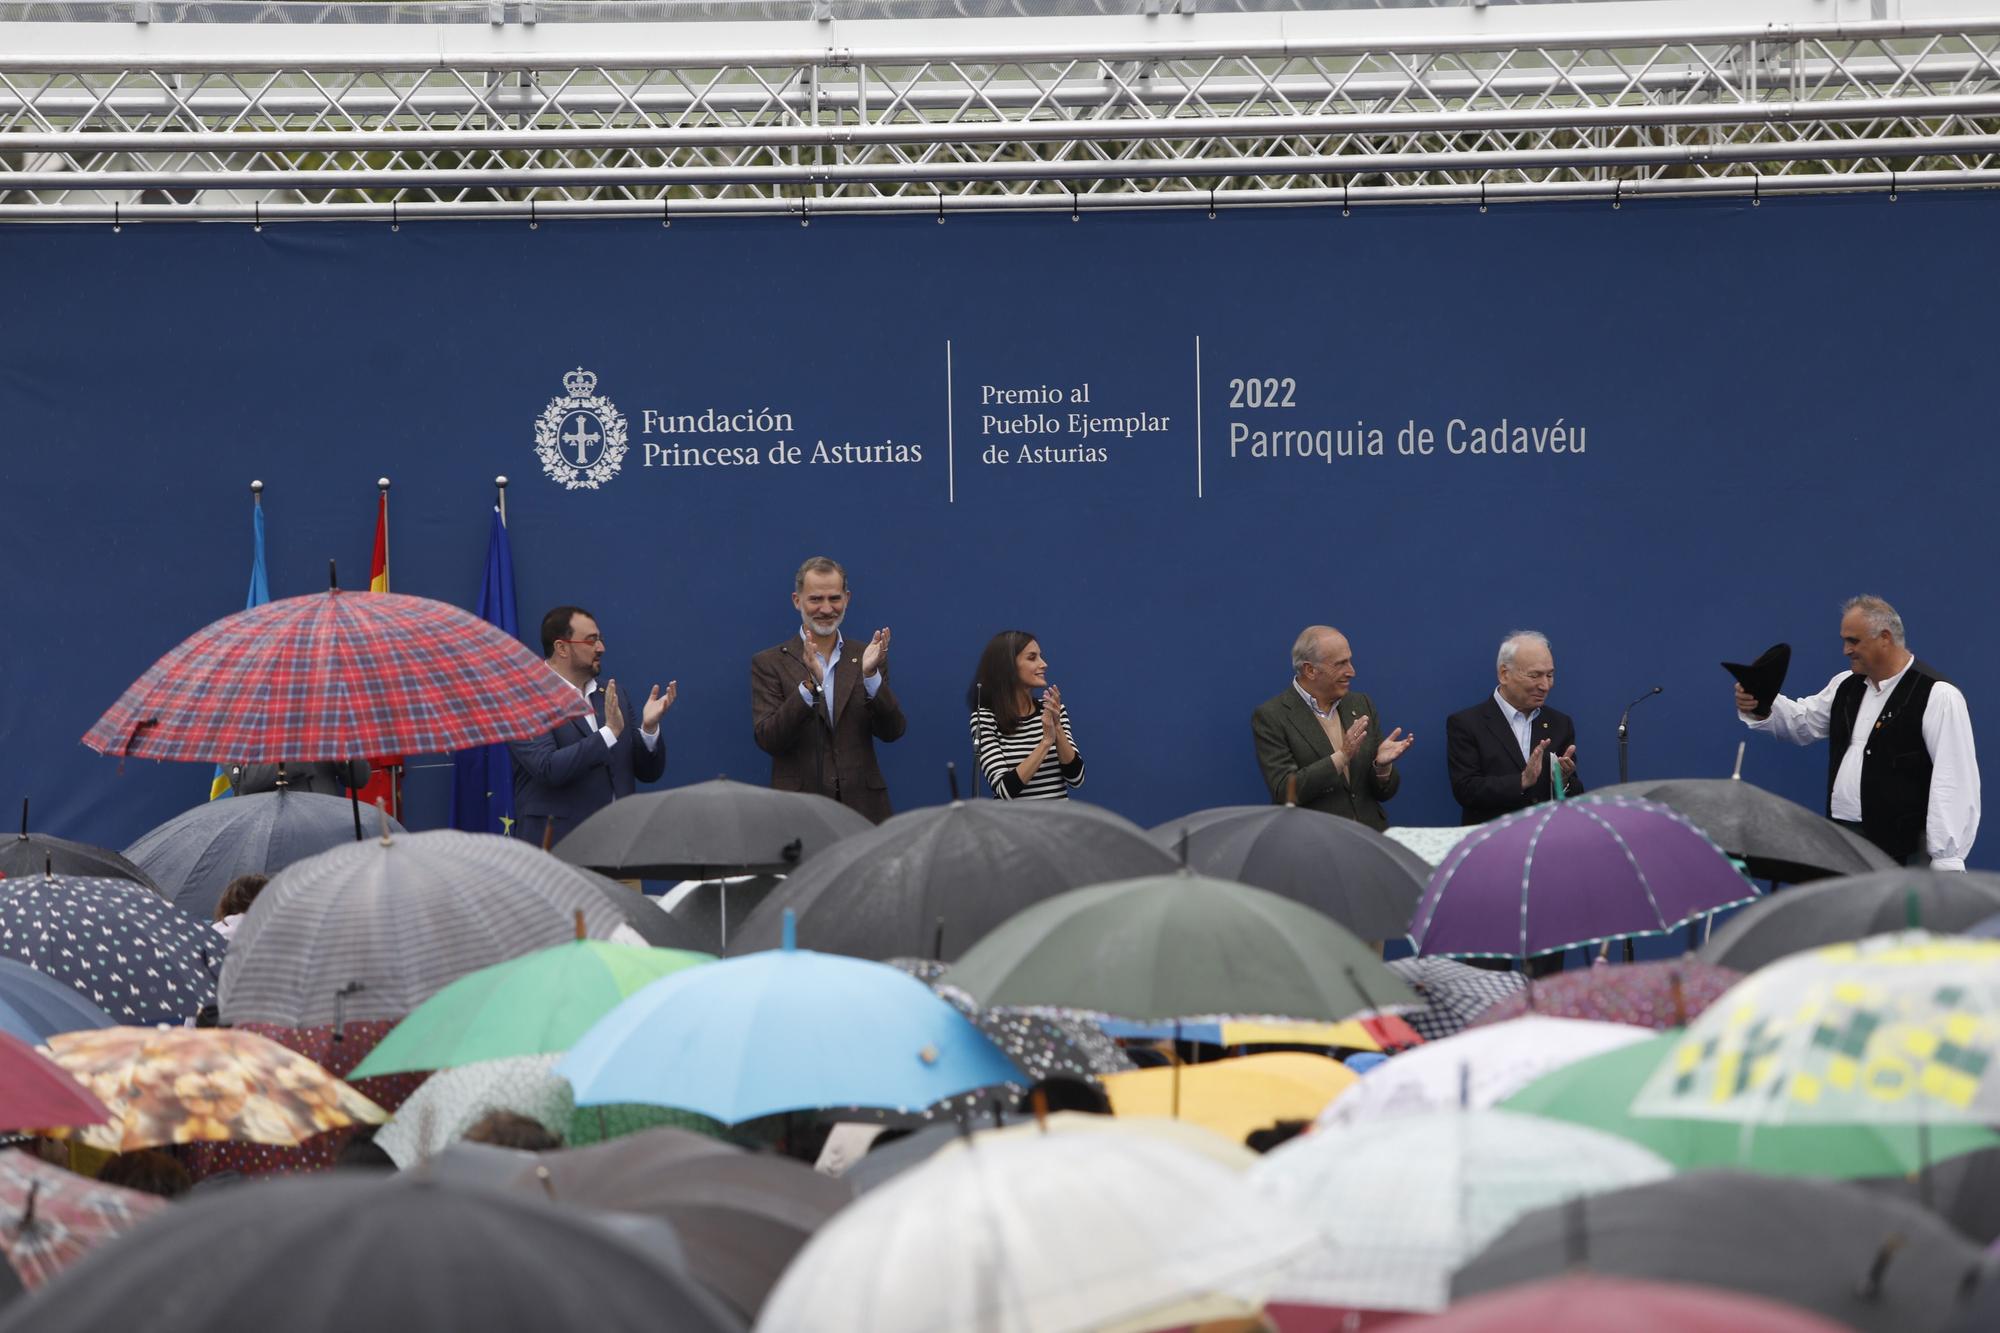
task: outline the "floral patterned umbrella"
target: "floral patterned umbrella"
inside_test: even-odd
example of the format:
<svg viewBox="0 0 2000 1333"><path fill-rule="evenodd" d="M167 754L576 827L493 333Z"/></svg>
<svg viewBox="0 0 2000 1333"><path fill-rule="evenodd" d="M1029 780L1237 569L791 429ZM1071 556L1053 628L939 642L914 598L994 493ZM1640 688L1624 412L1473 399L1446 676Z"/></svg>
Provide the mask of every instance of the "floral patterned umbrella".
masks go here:
<svg viewBox="0 0 2000 1333"><path fill-rule="evenodd" d="M97 1182L45 1163L28 1152L0 1152L0 1251L28 1291L32 1291L108 1237L120 1233L168 1205L162 1198Z"/></svg>
<svg viewBox="0 0 2000 1333"><path fill-rule="evenodd" d="M387 1113L313 1062L255 1033L229 1029L159 1029L120 1027L57 1035L50 1039L50 1054L111 1108L115 1119L104 1125L51 1132L111 1152L204 1140L236 1140L293 1145L326 1131L385 1120Z"/></svg>
<svg viewBox="0 0 2000 1333"><path fill-rule="evenodd" d="M1684 1027L1743 977L1740 972L1687 959L1600 967L1531 981L1524 990L1487 1008L1470 1026L1488 1026L1531 1014L1626 1024L1663 1031Z"/></svg>

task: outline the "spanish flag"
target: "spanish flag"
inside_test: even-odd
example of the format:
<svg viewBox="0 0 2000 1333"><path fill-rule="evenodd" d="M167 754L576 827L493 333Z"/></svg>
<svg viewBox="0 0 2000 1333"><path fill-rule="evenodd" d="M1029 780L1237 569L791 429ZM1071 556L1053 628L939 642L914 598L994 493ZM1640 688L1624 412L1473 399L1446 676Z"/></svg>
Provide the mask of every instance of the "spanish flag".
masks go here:
<svg viewBox="0 0 2000 1333"><path fill-rule="evenodd" d="M371 805L380 798L391 816L400 818L399 781L403 759L401 755L370 758L371 774L369 782L358 790L358 800L364 805ZM389 536L388 529L388 482L386 478L379 482L378 508L370 572L369 591L376 593L390 592Z"/></svg>

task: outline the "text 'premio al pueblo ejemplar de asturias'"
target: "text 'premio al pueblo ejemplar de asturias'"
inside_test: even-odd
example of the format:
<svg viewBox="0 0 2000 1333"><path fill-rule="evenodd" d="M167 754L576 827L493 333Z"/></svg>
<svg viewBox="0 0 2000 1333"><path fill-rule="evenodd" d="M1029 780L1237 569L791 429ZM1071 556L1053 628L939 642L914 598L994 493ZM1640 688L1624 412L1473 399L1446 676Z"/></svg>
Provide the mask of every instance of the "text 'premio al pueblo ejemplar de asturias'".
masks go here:
<svg viewBox="0 0 2000 1333"><path fill-rule="evenodd" d="M1048 384L1029 386L981 385L979 390L981 461L988 464L1107 463L1118 442L1165 434L1171 427L1171 417L1137 410L1113 410L1092 405L1091 384L1085 382L1070 386Z"/></svg>

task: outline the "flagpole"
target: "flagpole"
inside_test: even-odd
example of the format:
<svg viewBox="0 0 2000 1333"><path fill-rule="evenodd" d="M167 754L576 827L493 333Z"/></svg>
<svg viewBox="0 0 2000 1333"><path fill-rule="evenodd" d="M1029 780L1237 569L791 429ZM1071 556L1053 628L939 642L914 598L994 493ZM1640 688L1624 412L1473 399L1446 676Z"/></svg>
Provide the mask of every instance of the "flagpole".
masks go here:
<svg viewBox="0 0 2000 1333"><path fill-rule="evenodd" d="M507 520L506 509L506 488L508 484L508 479L504 474L495 477L496 492L496 502L501 522L504 526Z"/></svg>

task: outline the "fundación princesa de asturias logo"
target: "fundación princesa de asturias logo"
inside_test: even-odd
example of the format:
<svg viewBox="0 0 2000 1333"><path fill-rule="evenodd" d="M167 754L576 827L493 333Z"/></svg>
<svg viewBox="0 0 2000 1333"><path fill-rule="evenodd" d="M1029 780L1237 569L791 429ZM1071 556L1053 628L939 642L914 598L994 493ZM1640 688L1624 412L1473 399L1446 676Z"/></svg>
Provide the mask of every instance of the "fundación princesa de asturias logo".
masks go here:
<svg viewBox="0 0 2000 1333"><path fill-rule="evenodd" d="M596 489L617 475L627 451L626 421L608 398L596 394L597 375L580 367L562 376L566 395L552 400L535 424L535 449L547 476L569 489Z"/></svg>

